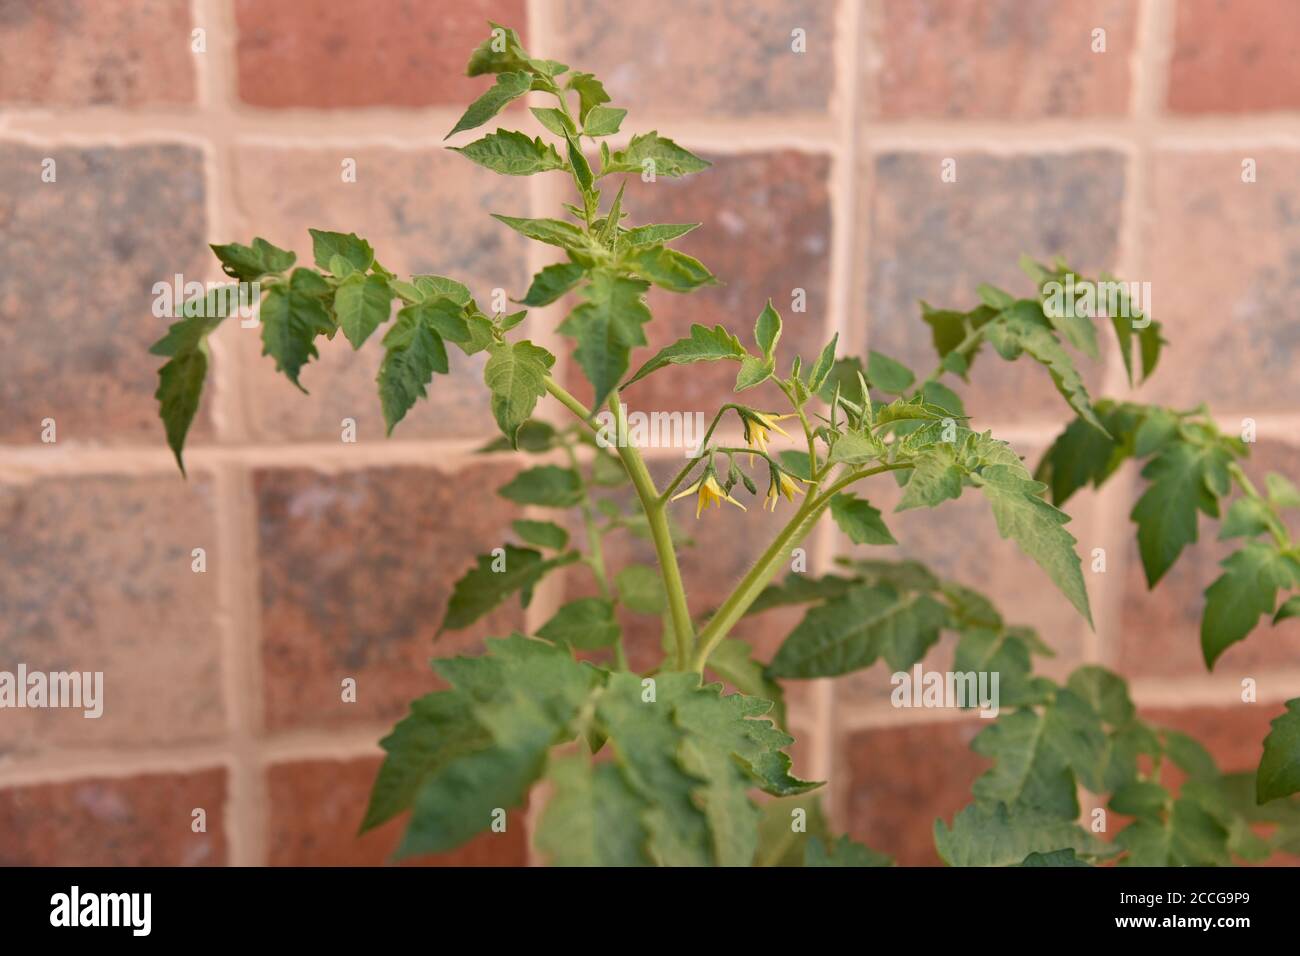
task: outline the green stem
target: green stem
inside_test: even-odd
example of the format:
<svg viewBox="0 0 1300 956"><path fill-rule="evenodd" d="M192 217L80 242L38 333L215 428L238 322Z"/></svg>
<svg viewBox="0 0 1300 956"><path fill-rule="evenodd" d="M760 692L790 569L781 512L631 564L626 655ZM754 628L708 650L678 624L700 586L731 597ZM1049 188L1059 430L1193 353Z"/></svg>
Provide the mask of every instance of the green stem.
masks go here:
<svg viewBox="0 0 1300 956"><path fill-rule="evenodd" d="M894 463L851 472L838 479L821 494L809 496L790 521L776 537L719 608L699 635L699 648L692 663L693 670L702 673L710 655L754 602L795 546L809 533L839 490L859 480L882 472L912 467L910 463Z"/></svg>
<svg viewBox="0 0 1300 956"><path fill-rule="evenodd" d="M642 457L635 446L616 439L615 448L632 482L646 516L659 564L662 579L673 622L677 648L678 668L684 668L689 659L694 639L694 627L687 607L683 582L667 519L666 510ZM587 408L549 375L544 379L547 391L594 431L600 431ZM621 439L626 433L626 419L616 391L610 395L608 405L615 418L615 434Z"/></svg>
<svg viewBox="0 0 1300 956"><path fill-rule="evenodd" d="M601 596L606 599L612 597L604 558L602 541L590 500L590 485L582 471L577 455L572 445L566 444L564 449L571 468L579 477L579 490L582 498L580 508L588 545L588 552L583 561L590 567L596 580Z"/></svg>
<svg viewBox="0 0 1300 956"><path fill-rule="evenodd" d="M616 391L609 398L608 405L615 418L616 435L621 439L616 443L618 453L623 462L644 510L660 567L661 574L673 623L677 649L677 666L683 669L689 659L693 643L694 628L686 602L684 587L667 518L666 505L661 499L642 457L636 447L621 440L626 434L626 420L619 396Z"/></svg>

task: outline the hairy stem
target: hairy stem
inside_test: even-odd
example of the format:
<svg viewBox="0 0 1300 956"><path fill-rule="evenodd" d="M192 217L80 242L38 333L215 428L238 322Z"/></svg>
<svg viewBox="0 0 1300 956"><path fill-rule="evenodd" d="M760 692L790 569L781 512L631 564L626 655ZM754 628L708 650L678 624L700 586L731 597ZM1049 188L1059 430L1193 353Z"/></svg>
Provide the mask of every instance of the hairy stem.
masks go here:
<svg viewBox="0 0 1300 956"><path fill-rule="evenodd" d="M690 657L694 639L694 628L686 603L684 587L667 519L665 503L661 499L642 457L635 446L617 440L615 449L632 482L646 517L653 542L672 619L677 649L677 667L684 668ZM544 381L547 391L594 431L599 430L586 406L548 375ZM615 418L616 436L626 435L626 422L618 394L614 392L609 399L609 407Z"/></svg>
<svg viewBox="0 0 1300 956"><path fill-rule="evenodd" d="M850 472L840 477L820 494L808 497L800 508L738 584L700 633L699 648L692 663L693 670L702 673L712 652L750 607L797 544L809 533L830 503L834 494L856 481L883 472L911 467L911 463L894 463Z"/></svg>

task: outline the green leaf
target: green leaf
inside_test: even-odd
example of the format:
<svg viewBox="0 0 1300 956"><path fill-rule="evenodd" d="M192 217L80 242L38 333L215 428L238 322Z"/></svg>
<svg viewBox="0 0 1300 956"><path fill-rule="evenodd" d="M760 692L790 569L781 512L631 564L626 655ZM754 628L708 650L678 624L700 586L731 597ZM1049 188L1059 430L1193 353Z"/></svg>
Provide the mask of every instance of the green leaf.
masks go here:
<svg viewBox="0 0 1300 956"><path fill-rule="evenodd" d="M835 353L838 341L838 333L835 333L830 341L821 352L817 361L808 376L807 383L809 392L816 394L828 378L835 361Z"/></svg>
<svg viewBox="0 0 1300 956"><path fill-rule="evenodd" d="M567 116L558 108L546 108L530 107L530 111L547 130L558 136L563 137L567 135L576 135L577 129L571 118Z"/></svg>
<svg viewBox="0 0 1300 956"><path fill-rule="evenodd" d="M572 507L580 502L582 495L580 478L575 471L555 465L543 465L519 472L510 482L500 488L498 492L501 496L518 504L562 508Z"/></svg>
<svg viewBox="0 0 1300 956"><path fill-rule="evenodd" d="M849 836L841 835L829 848L818 836L811 836L807 842L804 866L809 867L884 867L891 866L893 862L891 858L854 841Z"/></svg>
<svg viewBox="0 0 1300 956"><path fill-rule="evenodd" d="M1059 435L1044 455L1033 476L1049 486L1053 503L1060 508L1075 492L1088 485L1099 486L1128 457L1111 437L1076 417Z"/></svg>
<svg viewBox="0 0 1300 956"><path fill-rule="evenodd" d="M914 465L910 472L903 496L895 510L899 512L919 507L934 507L947 500L959 498L962 491L961 473L955 463L955 455L951 445L945 444L923 450L913 459Z"/></svg>
<svg viewBox="0 0 1300 956"><path fill-rule="evenodd" d="M696 156L666 137L660 137L656 131L633 136L626 149L614 151L601 174L653 170L654 175L674 178L701 171L712 164Z"/></svg>
<svg viewBox="0 0 1300 956"><path fill-rule="evenodd" d="M622 241L628 246L639 246L663 243L687 234L699 227L701 223L687 223L685 224L649 224L626 230L621 235Z"/></svg>
<svg viewBox="0 0 1300 956"><path fill-rule="evenodd" d="M552 794L539 821L535 842L553 866L642 866L650 863L645 849L649 834L640 820L647 811L647 802L633 790L619 766L612 763L593 764L585 754L552 759L545 778L552 784Z"/></svg>
<svg viewBox="0 0 1300 956"><path fill-rule="evenodd" d="M545 218L535 219L512 217L493 213L493 217L530 239L570 250L584 250L588 244L587 238L580 228L570 223L560 220Z"/></svg>
<svg viewBox="0 0 1300 956"><path fill-rule="evenodd" d="M947 616L944 607L926 594L901 594L890 586L857 586L822 605L811 608L785 641L768 669L772 677L802 679L827 676L837 676L870 666L882 654L893 670L903 670L911 666L937 641Z"/></svg>
<svg viewBox="0 0 1300 956"><path fill-rule="evenodd" d="M623 258L623 263L643 278L662 288L679 293L689 292L702 286L716 283L715 277L696 259L679 251L659 245L634 247Z"/></svg>
<svg viewBox="0 0 1300 956"><path fill-rule="evenodd" d="M1037 563L1092 626L1089 602L1081 571L1081 562L1075 549L1076 539L1063 527L1071 518L1038 496L1045 486L1024 476L1023 471L1006 465L985 466L973 480L989 500L1001 538L1012 538L1024 553Z"/></svg>
<svg viewBox="0 0 1300 956"><path fill-rule="evenodd" d="M540 552L507 544L498 552L477 556L475 566L456 582L438 633L465 628L492 610L516 592L520 592L523 606L527 608L533 587L548 571L573 563L579 555L571 553L544 560Z"/></svg>
<svg viewBox="0 0 1300 956"><path fill-rule="evenodd" d="M1116 835L1115 844L1128 852L1119 864L1126 866L1206 866L1227 865L1232 862L1227 848L1229 833L1216 818L1191 799L1179 798L1173 802L1172 809L1166 819L1148 818L1139 819Z"/></svg>
<svg viewBox="0 0 1300 956"><path fill-rule="evenodd" d="M567 88L579 92L579 119L585 123L588 119L590 113L597 107L610 101L610 97L605 90L602 83L592 74L583 72L574 72L567 83Z"/></svg>
<svg viewBox="0 0 1300 956"><path fill-rule="evenodd" d="M283 371L300 390L305 391L299 381L300 369L312 358L319 355L313 340L319 335L331 333L336 327L323 301L329 294L329 287L318 273L299 267L293 273L288 284L278 284L271 287L263 301L260 313L263 354L274 357L277 371Z"/></svg>
<svg viewBox="0 0 1300 956"><path fill-rule="evenodd" d="M1004 803L1016 813L1025 808L1064 820L1074 820L1080 812L1075 792L1079 781L1099 789L1106 741L1100 721L1086 702L1064 689L1040 713L1025 708L1002 716L979 734L971 744L974 752L993 758L996 765L976 780L971 791L978 800Z"/></svg>
<svg viewBox="0 0 1300 956"><path fill-rule="evenodd" d="M1276 473L1270 472L1265 475L1265 480L1269 501L1276 509L1289 509L1300 508L1300 490L1285 477Z"/></svg>
<svg viewBox="0 0 1300 956"><path fill-rule="evenodd" d="M965 808L954 817L951 829L941 820L936 820L934 832L936 848L941 858L950 866L1009 866L1020 863L1033 853L1046 854L1068 849L1075 851L1076 855L1088 859L1103 858L1114 854L1113 849L1075 823L1026 811L1011 812L1004 804L987 805L975 804Z"/></svg>
<svg viewBox="0 0 1300 956"><path fill-rule="evenodd" d="M470 702L474 720L491 734L492 746L458 755L425 777L414 797L410 824L398 853L402 856L448 850L489 826L496 810L522 806L530 788L544 770L548 749L556 743L575 736L570 725L589 699L600 680L600 672L570 659L568 651L517 635L504 640L489 640L487 658L443 660L434 665Z"/></svg>
<svg viewBox="0 0 1300 956"><path fill-rule="evenodd" d="M374 251L368 242L360 238L354 233L342 233L312 229L308 229L313 241L313 255L317 267L330 272L333 256L340 256L350 264L356 271L365 272L374 264Z"/></svg>
<svg viewBox="0 0 1300 956"><path fill-rule="evenodd" d="M569 532L555 522L520 519L512 522L512 527L525 543L557 551L565 549L569 539Z"/></svg>
<svg viewBox="0 0 1300 956"><path fill-rule="evenodd" d="M568 292L582 279L587 270L579 264L570 262L546 266L535 275L528 291L523 299L519 300L520 304L530 307L539 307L551 304Z"/></svg>
<svg viewBox="0 0 1300 956"><path fill-rule="evenodd" d="M229 276L244 281L255 281L266 275L279 275L290 269L296 261L296 253L278 248L260 237L254 239L250 247L234 243L209 246L221 261L223 270Z"/></svg>
<svg viewBox="0 0 1300 956"><path fill-rule="evenodd" d="M493 31L472 53L467 68L467 75L476 76L484 74L534 70L536 68L521 44L517 32L494 22L488 21Z"/></svg>
<svg viewBox="0 0 1300 956"><path fill-rule="evenodd" d="M769 298L756 321L755 330L755 342L766 360L772 360L782 331L782 320Z"/></svg>
<svg viewBox="0 0 1300 956"><path fill-rule="evenodd" d="M746 614L753 614L777 607L818 602L843 595L858 584L854 579L832 575L814 577L792 571L782 583L768 585L751 605Z"/></svg>
<svg viewBox="0 0 1300 956"><path fill-rule="evenodd" d="M1278 588L1286 590L1300 584L1300 560L1262 543L1251 542L1220 563L1225 572L1207 588L1205 608L1201 626L1201 643L1207 667L1212 669L1216 661L1228 647L1244 638L1255 626L1261 615L1273 615Z"/></svg>
<svg viewBox="0 0 1300 956"><path fill-rule="evenodd" d="M852 493L845 492L834 495L831 502L831 514L836 523L854 544L889 545L898 543L881 520L881 512L866 501L859 499Z"/></svg>
<svg viewBox="0 0 1300 956"><path fill-rule="evenodd" d="M387 754L373 787L368 808L361 826L363 833L410 809L422 785L427 779L440 773L458 758L488 749L492 746L492 735L474 719L471 700L465 695L454 691L444 691L417 698L410 705L410 714L396 725L391 733L380 742Z"/></svg>
<svg viewBox="0 0 1300 956"><path fill-rule="evenodd" d="M489 357L484 368L484 380L491 394L491 410L503 434L515 445L518 430L531 414L537 402L546 392L545 380L556 358L547 351L525 339L512 343L495 343L489 347Z"/></svg>
<svg viewBox="0 0 1300 956"><path fill-rule="evenodd" d="M159 369L159 385L155 393L169 446L172 450L178 466L184 475L183 448L187 434L199 407L208 364L208 351L205 339L198 347L181 353L168 361Z"/></svg>
<svg viewBox="0 0 1300 956"><path fill-rule="evenodd" d="M500 112L510 102L528 92L534 80L528 72L505 72L498 74L495 85L490 88L472 103L445 138L449 137L461 131L478 127Z"/></svg>
<svg viewBox="0 0 1300 956"><path fill-rule="evenodd" d="M523 176L565 168L564 162L555 148L538 137L530 139L526 134L516 131L500 129L464 147L450 147L477 164L501 174L516 176Z"/></svg>
<svg viewBox="0 0 1300 956"><path fill-rule="evenodd" d="M874 350L869 351L866 375L869 385L889 394L901 395L911 388L915 380L915 376L910 369L899 362Z"/></svg>
<svg viewBox="0 0 1300 956"><path fill-rule="evenodd" d="M1300 595L1296 595L1284 602L1278 610L1273 620L1274 624L1279 623L1283 620L1291 618L1300 617Z"/></svg>
<svg viewBox="0 0 1300 956"><path fill-rule="evenodd" d="M666 866L707 866L714 862L708 820L696 801L696 790L705 782L684 769L677 756L688 733L674 720L674 700L699 688L697 675L661 673L654 678L654 699L645 700L642 679L631 671L610 674L606 691L597 702L597 718L607 732L615 758L633 789L647 801L647 809L639 817L649 832L648 850L655 863Z"/></svg>
<svg viewBox="0 0 1300 956"><path fill-rule="evenodd" d="M388 283L383 277L355 272L339 283L335 293L334 308L343 332L354 349L358 349L379 325L387 321L390 314L393 295Z"/></svg>
<svg viewBox="0 0 1300 956"><path fill-rule="evenodd" d="M883 458L888 453L882 442L870 433L845 432L836 437L828 457L828 463L863 464Z"/></svg>
<svg viewBox="0 0 1300 956"><path fill-rule="evenodd" d="M1286 711L1271 721L1271 729L1264 741L1262 756L1256 777L1256 803L1261 804L1300 792L1300 697L1286 701Z"/></svg>
<svg viewBox="0 0 1300 956"><path fill-rule="evenodd" d="M964 625L954 656L953 671L963 673L999 673L999 706L1004 707L1026 706L1044 702L1052 697L1051 681L1032 675L1032 654L1039 653L1050 657L1050 652L1032 632L1022 628L1003 628L1000 623L995 627Z"/></svg>
<svg viewBox="0 0 1300 956"><path fill-rule="evenodd" d="M150 347L149 353L170 358L159 370L159 385L155 393L169 446L173 452L180 469L184 475L183 449L186 437L198 410L209 361L207 338L225 318L226 295L235 286L226 286L206 292L199 308L187 303L187 315L169 326L167 333Z"/></svg>
<svg viewBox="0 0 1300 956"><path fill-rule="evenodd" d="M774 705L773 716L778 726L786 726L784 695L780 684L768 677L763 664L752 657L754 648L746 641L734 638L724 638L715 648L708 658L708 667L710 671L745 695L773 701Z"/></svg>
<svg viewBox="0 0 1300 956"><path fill-rule="evenodd" d="M462 308L471 305L472 297L470 291L465 285L453 279L443 276L431 274L421 274L412 277L412 281L419 290L428 298L445 297ZM455 339L451 334L446 337Z"/></svg>
<svg viewBox="0 0 1300 956"><path fill-rule="evenodd" d="M817 794L805 794L796 796L763 801L759 829L759 848L753 865L760 867L800 867L805 865L806 849L809 840L814 836L830 839L830 832Z"/></svg>
<svg viewBox="0 0 1300 956"><path fill-rule="evenodd" d="M1057 390L1082 419L1102 432L1106 431L1094 412L1090 396L1072 360L1050 329L1044 326L1040 304L1022 299L1015 307L1001 313L998 319L989 326L986 336L1004 358L1011 359L1023 351L1047 367Z"/></svg>
<svg viewBox="0 0 1300 956"><path fill-rule="evenodd" d="M741 360L748 354L737 337L720 324L711 329L702 325L691 325L689 337L681 339L664 348L642 366L625 384L625 388L663 367L671 364L678 365L702 361Z"/></svg>
<svg viewBox="0 0 1300 956"><path fill-rule="evenodd" d="M591 196L594 178L591 168L577 140L573 135L566 135L567 155L569 165L579 188L586 198ZM587 199L594 205L596 199Z"/></svg>
<svg viewBox="0 0 1300 956"><path fill-rule="evenodd" d="M418 399L426 397L428 386L434 374L446 374L449 370L448 358L440 330L448 327L450 321L446 307L434 300L400 309L396 321L383 340L386 351L377 378L387 434L391 435L393 429Z"/></svg>
<svg viewBox="0 0 1300 956"><path fill-rule="evenodd" d="M591 137L601 137L613 135L618 132L627 111L623 109L609 107L602 105L596 105L587 114L584 121L584 134Z"/></svg>
<svg viewBox="0 0 1300 956"><path fill-rule="evenodd" d="M1197 541L1197 510L1211 517L1218 517L1218 504L1209 482L1212 471L1226 469L1227 455L1220 448L1199 446L1186 442L1176 442L1167 446L1143 468L1142 474L1151 484L1132 509L1130 517L1138 526L1138 546L1149 587L1153 587L1173 564L1185 546Z"/></svg>
<svg viewBox="0 0 1300 956"><path fill-rule="evenodd" d="M618 640L621 632L611 601L599 598L583 598L563 605L549 621L539 629L538 636L560 645L586 650L593 650L614 645Z"/></svg>
<svg viewBox="0 0 1300 956"><path fill-rule="evenodd" d="M573 310L558 328L561 333L576 339L575 357L594 388L594 407L600 407L628 369L631 348L647 344L643 327L652 317L644 303L643 296L648 287L648 282L596 271L582 293L585 301Z"/></svg>
<svg viewBox="0 0 1300 956"><path fill-rule="evenodd" d="M1127 686L1122 678L1097 665L1085 665L1075 670L1069 677L1067 685L1070 692L1086 702L1101 719L1110 725L1119 727L1127 724L1136 717L1136 709L1129 696Z"/></svg>
<svg viewBox="0 0 1300 956"><path fill-rule="evenodd" d="M1045 853L1039 852L1030 853L1021 863L1016 865L1022 867L1091 867L1092 865L1078 858L1073 848Z"/></svg>
<svg viewBox="0 0 1300 956"><path fill-rule="evenodd" d="M617 592L622 603L634 612L648 614L660 614L667 605L661 575L654 568L639 564L629 564L620 570L615 580Z"/></svg>
<svg viewBox="0 0 1300 956"><path fill-rule="evenodd" d="M741 366L738 372L734 390L740 392L761 384L771 377L774 371L774 366L772 362L767 362L746 354L741 360Z"/></svg>
<svg viewBox="0 0 1300 956"><path fill-rule="evenodd" d="M734 765L737 758L751 778L744 786L755 785L773 796L789 796L815 789L820 783L800 780L790 775L791 759L783 750L795 741L763 716L772 710L772 702L740 694L721 696L721 684L711 684L693 693L676 699L675 716L677 723L689 732L694 739L707 741L716 747L726 763Z"/></svg>
<svg viewBox="0 0 1300 956"><path fill-rule="evenodd" d="M1236 537L1252 537L1270 530L1272 514L1267 504L1259 499L1248 497L1242 497L1233 501L1224 517L1218 536L1220 540L1227 540Z"/></svg>

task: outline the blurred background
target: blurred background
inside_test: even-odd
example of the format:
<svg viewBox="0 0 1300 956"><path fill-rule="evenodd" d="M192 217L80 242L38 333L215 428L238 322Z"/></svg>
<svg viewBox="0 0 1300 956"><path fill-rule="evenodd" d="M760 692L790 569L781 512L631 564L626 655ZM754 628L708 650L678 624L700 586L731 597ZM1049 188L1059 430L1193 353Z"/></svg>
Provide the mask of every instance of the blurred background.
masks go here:
<svg viewBox="0 0 1300 956"><path fill-rule="evenodd" d="M559 177L503 179L443 149L442 136L486 82L462 74L490 19L516 27L531 52L595 72L629 116L622 135L656 128L715 163L695 178L627 186L632 221L704 222L681 243L725 283L688 297L652 293L654 347L701 321L746 329L770 295L786 318L785 346L809 357L836 331L844 354L875 348L928 372L934 361L917 302L969 309L980 281L1029 292L1015 265L1022 252L1153 284L1153 309L1173 346L1140 398L1190 406L1207 400L1226 428L1259 423L1250 471L1300 475L1300 8L1288 0L688 0L646 4L569 0L0 0L0 667L105 672L105 711L97 721L68 710L0 710L0 864L381 864L393 850L398 825L355 838L384 736L412 697L435 688L429 657L478 649L484 636L536 625L584 582L549 579L525 617L514 602L472 629L432 641L452 584L476 555L504 542L516 512L492 492L520 462L473 453L495 431L474 363L442 381L386 441L374 386L378 349L352 354L341 336L304 372L305 398L261 359L257 330L224 324L182 481L166 448L153 401L158 361L145 352L166 326L151 314L154 282L222 277L206 244L264 237L309 259L308 227L359 232L391 270L455 275L484 303L498 287L517 297L547 258L487 214L554 215L564 194ZM1107 572L1087 575L1097 626L1090 632L1040 571L999 536L979 500L889 520L905 552L994 597L1009 620L1035 626L1056 652L1049 675L1097 660L1125 674L1148 717L1196 734L1228 769L1251 770L1280 701L1300 694L1300 621L1258 630L1206 675L1197 642L1202 593L1223 553L1212 541L1188 551L1155 593L1146 591L1127 517L1138 484L1126 468L1104 490L1069 502L1081 553L1106 548ZM824 780L833 826L909 864L933 863L932 823L962 807L984 762L967 749L982 722L956 712L892 709L883 664L845 679L790 687L798 772ZM962 394L978 428L991 428L1034 463L1068 416L1041 368L984 360ZM684 561L693 608L713 608L777 526L764 511L714 513L698 523L679 514L699 545ZM730 390L725 377L671 368L640 386L632 407L711 412ZM428 863L529 864L527 810L506 828ZM769 655L798 617L775 612L746 620L743 634ZM1122 365L1113 351L1087 374L1092 394L1127 397ZM559 305L530 314L529 335L563 356ZM840 545L825 527L809 543L812 569L828 569ZM877 507L892 508L898 492L889 481L866 490ZM1259 704L1240 703L1242 678L1259 682ZM357 702L340 701L340 681L357 680ZM342 419L356 420L358 442L341 442ZM940 182L943 160L956 159L957 182ZM945 667L951 648L939 647L926 665ZM648 655L658 637L644 634L633 655ZM532 123L519 108L502 125ZM670 448L655 469L681 463Z"/></svg>

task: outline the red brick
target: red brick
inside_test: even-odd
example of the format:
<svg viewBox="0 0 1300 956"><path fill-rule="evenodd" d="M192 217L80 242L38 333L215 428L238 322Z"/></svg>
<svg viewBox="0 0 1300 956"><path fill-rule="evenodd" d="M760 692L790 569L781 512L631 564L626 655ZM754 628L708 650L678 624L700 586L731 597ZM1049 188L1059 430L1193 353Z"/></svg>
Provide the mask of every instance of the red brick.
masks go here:
<svg viewBox="0 0 1300 956"><path fill-rule="evenodd" d="M242 215L230 239L246 243L256 234L298 254L300 264L312 265L310 228L354 232L370 241L380 262L398 274L438 273L466 282L483 309L490 311L494 287L522 297L527 281L525 240L489 216L491 212L528 216L527 184L521 179L495 175L450 152L349 146L336 149L295 149L245 144L236 152L236 196ZM217 334L243 365L246 428L254 441L340 441L342 419L354 418L359 442L384 440L385 428L375 380L382 356L382 328L356 353L342 336L318 343L322 355L303 369L302 380L311 397L300 394L261 352L260 330L230 323ZM469 357L450 349L451 375L436 375L427 400L419 402L393 432L393 440L421 438L474 438L496 432L482 378L483 355ZM340 164L345 157L357 160L357 182L343 183Z"/></svg>
<svg viewBox="0 0 1300 956"><path fill-rule="evenodd" d="M844 740L835 774L842 775L839 785L846 791L844 821L848 833L872 848L893 856L900 865L936 865L940 862L934 848L933 827L937 817L950 824L954 814L971 802L970 788L974 780L990 763L969 750L970 741L988 722L975 719L856 731Z"/></svg>
<svg viewBox="0 0 1300 956"><path fill-rule="evenodd" d="M224 866L228 853L225 828L226 774L221 768L195 772L159 773L120 778L103 778L39 784L0 789L0 829L6 836L0 843L0 866ZM206 810L206 832L193 833L193 809Z"/></svg>
<svg viewBox="0 0 1300 956"><path fill-rule="evenodd" d="M371 0L362 11L327 0L297 0L293 3L264 3L257 0L235 0L239 98L253 106L334 108L380 106L468 105L489 83L483 79L464 76L471 51L489 36L489 20L513 27L527 43L524 0L437 0L415 4L404 0Z"/></svg>
<svg viewBox="0 0 1300 956"><path fill-rule="evenodd" d="M6 410L0 426L0 443L40 444L43 418L55 418L59 443L93 444L139 442L164 448L154 397L160 360L146 352L173 320L153 317L154 283L171 283L176 272L196 281L208 276L203 155L195 148L170 144L80 148L0 143L0 226L6 239L0 246L0 406ZM44 159L55 160L56 182L41 182ZM210 395L195 427L195 437L206 435Z"/></svg>
<svg viewBox="0 0 1300 956"><path fill-rule="evenodd" d="M1300 389L1300 306L1289 288L1300 249L1300 218L1293 212L1300 202L1300 161L1296 153L1271 149L1244 148L1230 151L1201 152L1163 151L1150 158L1151 211L1146 221L1143 244L1150 274L1124 277L1151 282L1154 317L1162 322L1171 346L1140 399L1190 407L1208 401L1217 414L1236 413L1253 416L1294 413ZM1257 161L1257 182L1242 182L1244 158Z"/></svg>
<svg viewBox="0 0 1300 956"><path fill-rule="evenodd" d="M975 153L956 155L957 182L941 182L941 162L951 154L898 152L878 155L864 172L874 178L870 211L870 242L865 307L857 311L868 323L867 345L912 366L924 378L938 362L918 301L925 300L934 308L968 310L979 304L976 287L985 281L1022 296L1035 291L1016 265L1023 252L1046 262L1063 253L1076 269L1090 275L1115 266L1124 186L1124 163L1120 154L1099 150L1076 153L1004 156ZM958 388L976 422L1067 421L1073 414L1054 388L1046 370L1025 356L1008 364L986 346L973 366L970 385ZM1095 396L1102 377L1103 364L1079 356L1076 362ZM1103 361L1110 350L1106 335L1100 335Z"/></svg>
<svg viewBox="0 0 1300 956"><path fill-rule="evenodd" d="M217 538L213 485L197 473L187 482L178 475L50 478L30 485L0 486L0 652L0 669L12 671L22 662L32 671L102 672L102 717L87 720L82 709L29 709L5 711L0 723L0 751L26 753L107 746L144 746L214 738L224 730L218 582L225 559ZM207 572L193 572L192 548L206 549Z"/></svg>
<svg viewBox="0 0 1300 956"><path fill-rule="evenodd" d="M1256 111L1293 110L1300 108L1300 5L1272 0L1181 0L1175 6L1175 35L1168 82L1168 106L1176 113L1239 113Z"/></svg>
<svg viewBox="0 0 1300 956"><path fill-rule="evenodd" d="M631 107L631 121L645 109L655 116L690 115L744 116L762 114L825 113L833 84L836 39L835 5L815 0L679 0L671 4L611 4L585 0L565 0L556 18L563 26L556 56L575 68L597 74L618 107ZM806 52L793 53L793 29L805 30Z"/></svg>
<svg viewBox="0 0 1300 956"><path fill-rule="evenodd" d="M66 107L111 105L130 108L190 104L195 100L195 58L204 54L191 52L191 4L186 0L133 0L129 3L44 2L40 0L9 0L0 13L0 103Z"/></svg>
<svg viewBox="0 0 1300 956"><path fill-rule="evenodd" d="M509 540L514 508L494 493L509 478L509 469L485 464L450 474L415 468L375 469L329 476L306 470L260 471L254 476L258 506L266 724L269 729L394 720L405 714L409 700L438 687L429 659L481 651L481 637L506 635L523 624L516 597L471 628L434 639L455 581L483 554ZM357 702L341 701L341 680L350 677L357 681Z"/></svg>
<svg viewBox="0 0 1300 956"><path fill-rule="evenodd" d="M391 862L407 822L405 815L363 835L357 833L368 803L370 790L381 762L379 758L359 758L348 760L314 760L271 766L266 774L270 806L267 862L276 866L376 866ZM527 837L523 811L509 813L505 833L486 832L448 853L412 858L413 864L437 866L522 866L527 864Z"/></svg>
<svg viewBox="0 0 1300 956"><path fill-rule="evenodd" d="M878 55L865 58L864 97L869 113L886 118L1011 119L1120 115L1128 111L1137 4L1132 0L938 0L887 0L866 6L866 42ZM1106 52L1092 52L1093 29L1106 30Z"/></svg>

